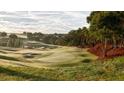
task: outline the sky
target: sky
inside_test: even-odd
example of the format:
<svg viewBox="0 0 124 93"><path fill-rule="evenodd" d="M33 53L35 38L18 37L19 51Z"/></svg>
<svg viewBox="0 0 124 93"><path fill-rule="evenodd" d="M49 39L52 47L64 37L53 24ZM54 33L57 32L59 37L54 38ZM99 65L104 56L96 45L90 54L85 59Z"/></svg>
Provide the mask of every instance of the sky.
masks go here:
<svg viewBox="0 0 124 93"><path fill-rule="evenodd" d="M91 13L88 11L20 11L12 12L0 11L0 31L2 32L4 31L10 33L21 33L25 31L28 32L34 32L51 33L66 33L70 31L71 30L78 29L79 27L88 26L87 22L86 21L86 17Z"/></svg>

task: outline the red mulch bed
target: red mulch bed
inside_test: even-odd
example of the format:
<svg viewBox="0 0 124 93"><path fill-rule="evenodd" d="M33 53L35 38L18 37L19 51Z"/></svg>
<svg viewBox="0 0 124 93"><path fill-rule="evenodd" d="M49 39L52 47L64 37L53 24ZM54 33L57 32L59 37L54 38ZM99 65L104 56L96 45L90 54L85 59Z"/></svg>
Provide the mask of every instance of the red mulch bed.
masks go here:
<svg viewBox="0 0 124 93"><path fill-rule="evenodd" d="M89 48L89 50L88 51L98 56L99 56L100 60L102 58L111 58L119 56L123 56L124 54L124 48L114 48L113 49L112 44L107 44L107 45L106 49L104 48L104 44L100 43L98 44L97 44L93 47ZM106 55L104 57L104 50L107 50L106 51Z"/></svg>

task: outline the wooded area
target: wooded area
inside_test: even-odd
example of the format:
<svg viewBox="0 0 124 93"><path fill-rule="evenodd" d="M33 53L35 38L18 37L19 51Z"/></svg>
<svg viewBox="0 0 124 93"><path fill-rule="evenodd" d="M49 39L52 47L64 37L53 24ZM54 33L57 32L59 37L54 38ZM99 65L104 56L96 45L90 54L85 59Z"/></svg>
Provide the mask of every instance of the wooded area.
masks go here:
<svg viewBox="0 0 124 93"><path fill-rule="evenodd" d="M124 55L124 12L122 11L96 11L94 12L90 12L92 13L88 16L86 20L89 25L89 27L83 27L79 28L76 30L72 30L67 34L60 34L54 33L56 34L51 34L33 33L28 33L24 32L25 35L26 33L29 40L33 40L40 41L46 43L59 45L68 46L74 46L82 48L89 48L89 51L99 56L100 58L111 57Z"/></svg>
<svg viewBox="0 0 124 93"><path fill-rule="evenodd" d="M44 34L40 32L30 33L32 32L23 32L23 35L26 35L28 40L42 42L50 44L66 46L74 46L82 48L89 48L89 50L90 52L95 54L101 58L119 56L124 55L124 12L120 11L96 11L94 12L90 12L92 13L88 16L86 20L89 25L89 27L83 27L79 28L76 30L72 30L67 34L56 34L58 33L52 34ZM7 43L3 42L3 43L1 42L2 47L3 46L14 47L22 47L23 45L24 38L19 38L15 35L17 34L10 34L8 38ZM0 36L3 37L2 39L7 36L7 33L3 32L1 32Z"/></svg>

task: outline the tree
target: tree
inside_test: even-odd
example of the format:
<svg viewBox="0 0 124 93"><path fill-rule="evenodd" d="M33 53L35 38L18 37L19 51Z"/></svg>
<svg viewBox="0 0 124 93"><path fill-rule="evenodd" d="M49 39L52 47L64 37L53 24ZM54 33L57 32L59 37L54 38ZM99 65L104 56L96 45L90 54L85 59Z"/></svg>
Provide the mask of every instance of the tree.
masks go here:
<svg viewBox="0 0 124 93"><path fill-rule="evenodd" d="M83 28L79 28L76 30L72 30L65 36L65 40L68 45L76 46L80 47L84 47L88 46L89 42L91 42L91 39L89 39L90 37L88 28L84 27Z"/></svg>
<svg viewBox="0 0 124 93"><path fill-rule="evenodd" d="M7 34L6 32L2 32L1 31L0 36L4 37L8 35Z"/></svg>
<svg viewBox="0 0 124 93"><path fill-rule="evenodd" d="M33 38L32 39L33 35L31 32L27 32L27 38L30 40L34 39Z"/></svg>
<svg viewBox="0 0 124 93"><path fill-rule="evenodd" d="M24 32L22 33L25 35L28 33Z"/></svg>
<svg viewBox="0 0 124 93"><path fill-rule="evenodd" d="M43 34L39 32L35 32L34 34L33 32L33 40L37 41L41 41Z"/></svg>
<svg viewBox="0 0 124 93"><path fill-rule="evenodd" d="M105 38L106 38L106 34L107 34L111 35L108 37L111 38L113 41L113 47L116 47L117 43L116 45L117 42L116 42L118 38L120 35L124 35L124 12L118 11L113 11L115 12L109 11L104 12L102 11L99 11L95 12L91 12L90 16L87 17L87 21L90 25L90 30L93 31L101 31L101 29L105 29L103 28L107 29L108 32L105 34L102 33L106 30L102 31L101 35L102 34L104 37Z"/></svg>
<svg viewBox="0 0 124 93"><path fill-rule="evenodd" d="M16 47L16 43L18 42L16 42L18 39L17 35L13 34L11 34L10 33L9 38L7 45L9 47Z"/></svg>
<svg viewBox="0 0 124 93"><path fill-rule="evenodd" d="M16 34L11 34L10 33L9 38L16 39L18 38Z"/></svg>

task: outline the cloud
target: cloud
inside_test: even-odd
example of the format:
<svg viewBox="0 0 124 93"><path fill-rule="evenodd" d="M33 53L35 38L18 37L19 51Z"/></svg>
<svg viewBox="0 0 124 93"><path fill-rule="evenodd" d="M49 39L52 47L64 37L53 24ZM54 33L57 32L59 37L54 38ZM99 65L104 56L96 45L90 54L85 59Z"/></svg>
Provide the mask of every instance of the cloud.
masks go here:
<svg viewBox="0 0 124 93"><path fill-rule="evenodd" d="M53 33L66 33L71 30L74 29L76 29L80 27L87 26L86 19L90 12L84 11L53 11L23 11L9 12L1 11L0 14L0 31L15 32L21 32L25 31L34 32Z"/></svg>

